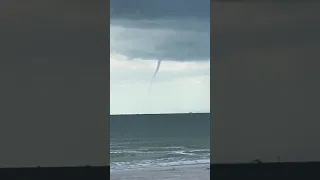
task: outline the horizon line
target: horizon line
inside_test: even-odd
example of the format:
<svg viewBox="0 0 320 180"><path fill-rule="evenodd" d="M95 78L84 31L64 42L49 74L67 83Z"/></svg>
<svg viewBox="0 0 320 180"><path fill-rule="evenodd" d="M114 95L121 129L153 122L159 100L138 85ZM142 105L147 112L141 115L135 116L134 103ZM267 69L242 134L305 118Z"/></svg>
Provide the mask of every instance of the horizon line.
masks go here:
<svg viewBox="0 0 320 180"><path fill-rule="evenodd" d="M170 112L166 113L129 113L115 114L111 114L110 112L110 116L117 115L166 115L181 114L210 114L210 112L175 112L171 113L173 112Z"/></svg>

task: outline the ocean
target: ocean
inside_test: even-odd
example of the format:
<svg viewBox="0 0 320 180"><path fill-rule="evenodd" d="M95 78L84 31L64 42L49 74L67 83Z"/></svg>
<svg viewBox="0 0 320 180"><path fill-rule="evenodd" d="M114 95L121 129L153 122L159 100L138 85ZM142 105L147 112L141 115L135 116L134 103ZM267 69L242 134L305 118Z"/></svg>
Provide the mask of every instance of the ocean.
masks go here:
<svg viewBox="0 0 320 180"><path fill-rule="evenodd" d="M110 123L110 157L111 179L115 180L122 179L184 179L188 178L197 179L209 179L210 147L210 114L206 113L191 113L187 114L170 114L148 115L112 115Z"/></svg>

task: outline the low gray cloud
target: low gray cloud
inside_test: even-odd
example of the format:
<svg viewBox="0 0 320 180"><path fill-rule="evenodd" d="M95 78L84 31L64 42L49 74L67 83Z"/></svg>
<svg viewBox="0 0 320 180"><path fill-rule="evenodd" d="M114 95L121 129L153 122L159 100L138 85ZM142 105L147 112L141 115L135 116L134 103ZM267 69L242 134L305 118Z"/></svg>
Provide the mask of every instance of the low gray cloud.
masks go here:
<svg viewBox="0 0 320 180"><path fill-rule="evenodd" d="M144 59L157 59L185 61L209 60L210 52L210 38L209 1L203 0L198 2L190 1L180 1L174 2L170 1L161 1L157 2L140 0L133 4L129 3L123 5L124 1L111 1L111 52L119 53L124 55L131 59L137 58Z"/></svg>

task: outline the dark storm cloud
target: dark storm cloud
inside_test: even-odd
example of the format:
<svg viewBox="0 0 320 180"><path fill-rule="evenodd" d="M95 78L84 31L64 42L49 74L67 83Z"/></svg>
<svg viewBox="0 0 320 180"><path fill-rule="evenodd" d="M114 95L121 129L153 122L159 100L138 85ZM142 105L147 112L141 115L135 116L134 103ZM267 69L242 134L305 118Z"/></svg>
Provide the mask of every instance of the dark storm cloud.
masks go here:
<svg viewBox="0 0 320 180"><path fill-rule="evenodd" d="M170 1L166 0L162 1L150 1L142 0L134 1L112 0L111 5L111 52L116 52L124 55L131 59L137 58L146 59L157 59L185 61L208 60L210 55L209 32L210 26L209 22L210 13L209 0L193 1ZM119 42L123 42L120 47Z"/></svg>
<svg viewBox="0 0 320 180"><path fill-rule="evenodd" d="M110 0L111 12L111 18L116 19L120 18L121 19L128 19L139 20L146 19L181 18L191 17L194 18L201 18L209 19L210 15L210 11L209 0L200 0L196 1L192 0L174 0L176 1L168 0L163 0L159 1L155 0L132 0L134 1L126 0Z"/></svg>
<svg viewBox="0 0 320 180"><path fill-rule="evenodd" d="M319 93L320 89L319 82L319 60L320 39L318 35L320 25L318 21L320 4L315 2L297 3L224 3L218 2L213 4L212 26L213 54L213 99L212 108L213 112L211 152L212 162L231 162L250 161L254 159L260 159L264 161L276 161L279 155L282 161L315 161L320 160L319 152L320 148L317 142L319 122L318 105L320 98Z"/></svg>
<svg viewBox="0 0 320 180"><path fill-rule="evenodd" d="M1 41L1 63L8 62L18 62L27 63L35 61L45 62L45 61L66 63L70 62L87 63L101 63L109 61L104 58L107 54L109 38L108 29L108 19L106 10L107 2L95 3L91 3L75 1L38 1L34 0L29 2L19 0L17 1L0 1L1 27L0 31Z"/></svg>
<svg viewBox="0 0 320 180"><path fill-rule="evenodd" d="M158 20L156 27L152 27L152 25L145 25L148 23L142 22L132 22L127 25L125 20L120 26L115 28L115 26L111 27L111 52L118 52L125 55L129 58L156 59L162 58L166 60L176 60L180 61L197 60L208 60L210 55L210 46L209 21L195 22L197 21L175 20L169 22ZM186 30L182 27L188 26L192 28ZM173 24L180 22L180 27ZM121 28L124 31L116 30Z"/></svg>
<svg viewBox="0 0 320 180"><path fill-rule="evenodd" d="M28 1L18 0L1 0L0 5L0 109L0 143L1 149L0 158L2 167L11 166L49 166L104 165L108 164L108 140L109 74L108 66L109 62L109 27L107 13L107 1L97 1L88 3L88 1L60 1L32 0Z"/></svg>

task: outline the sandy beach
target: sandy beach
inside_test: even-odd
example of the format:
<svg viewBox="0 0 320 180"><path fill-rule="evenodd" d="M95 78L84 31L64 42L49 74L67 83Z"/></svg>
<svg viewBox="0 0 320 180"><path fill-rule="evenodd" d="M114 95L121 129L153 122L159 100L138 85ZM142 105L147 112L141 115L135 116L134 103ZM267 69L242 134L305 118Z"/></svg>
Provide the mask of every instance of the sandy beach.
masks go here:
<svg viewBox="0 0 320 180"><path fill-rule="evenodd" d="M206 180L210 179L210 174L209 165L205 165L201 164L203 165L189 165L172 167L150 168L131 170L112 171L111 174L111 180Z"/></svg>

